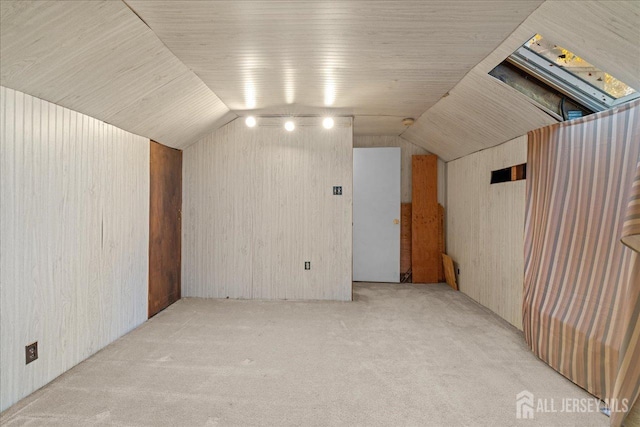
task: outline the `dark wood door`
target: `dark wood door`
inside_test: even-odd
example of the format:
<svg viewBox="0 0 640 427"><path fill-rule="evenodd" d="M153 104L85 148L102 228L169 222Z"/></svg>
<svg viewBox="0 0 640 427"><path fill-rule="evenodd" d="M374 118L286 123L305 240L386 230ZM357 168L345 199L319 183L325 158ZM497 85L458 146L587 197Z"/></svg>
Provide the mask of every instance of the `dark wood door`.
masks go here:
<svg viewBox="0 0 640 427"><path fill-rule="evenodd" d="M149 254L149 283L148 316L151 317L179 299L181 294L181 225L182 185L182 151L170 148L151 140L150 159L150 231Z"/></svg>

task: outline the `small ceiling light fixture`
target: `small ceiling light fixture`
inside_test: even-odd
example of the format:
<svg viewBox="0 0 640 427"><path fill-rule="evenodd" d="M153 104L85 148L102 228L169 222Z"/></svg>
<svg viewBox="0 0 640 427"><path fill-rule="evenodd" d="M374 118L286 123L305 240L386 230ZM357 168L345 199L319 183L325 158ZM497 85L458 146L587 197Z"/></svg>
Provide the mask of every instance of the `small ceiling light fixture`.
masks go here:
<svg viewBox="0 0 640 427"><path fill-rule="evenodd" d="M329 129L333 128L334 124L334 122L333 118L329 117L325 117L323 121L323 126L325 129Z"/></svg>
<svg viewBox="0 0 640 427"><path fill-rule="evenodd" d="M414 118L406 118L402 120L402 124L405 126L410 126L414 124L415 122Z"/></svg>
<svg viewBox="0 0 640 427"><path fill-rule="evenodd" d="M245 121L245 124L249 127L251 128L255 126L257 122L255 117L251 116L248 116Z"/></svg>
<svg viewBox="0 0 640 427"><path fill-rule="evenodd" d="M284 126L286 130L290 132L294 130L295 128L295 124L292 120L288 120L285 124Z"/></svg>

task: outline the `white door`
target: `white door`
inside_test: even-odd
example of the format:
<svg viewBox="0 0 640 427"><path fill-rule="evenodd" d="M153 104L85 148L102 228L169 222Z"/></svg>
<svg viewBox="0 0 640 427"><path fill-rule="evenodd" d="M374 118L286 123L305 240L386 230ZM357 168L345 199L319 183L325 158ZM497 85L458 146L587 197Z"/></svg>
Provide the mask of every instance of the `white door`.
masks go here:
<svg viewBox="0 0 640 427"><path fill-rule="evenodd" d="M401 148L354 148L353 163L353 280L375 282L400 282L400 231L401 191Z"/></svg>

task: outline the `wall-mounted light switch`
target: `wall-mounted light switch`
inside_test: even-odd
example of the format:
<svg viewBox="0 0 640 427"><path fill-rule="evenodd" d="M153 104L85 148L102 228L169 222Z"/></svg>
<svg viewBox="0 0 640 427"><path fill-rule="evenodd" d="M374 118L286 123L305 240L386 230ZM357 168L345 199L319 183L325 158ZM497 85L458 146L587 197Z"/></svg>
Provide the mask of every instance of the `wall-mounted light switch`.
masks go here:
<svg viewBox="0 0 640 427"><path fill-rule="evenodd" d="M334 186L333 189L333 195L342 195L342 186Z"/></svg>
<svg viewBox="0 0 640 427"><path fill-rule="evenodd" d="M305 270L310 270L311 266L310 268L310 261L306 261L305 264Z"/></svg>

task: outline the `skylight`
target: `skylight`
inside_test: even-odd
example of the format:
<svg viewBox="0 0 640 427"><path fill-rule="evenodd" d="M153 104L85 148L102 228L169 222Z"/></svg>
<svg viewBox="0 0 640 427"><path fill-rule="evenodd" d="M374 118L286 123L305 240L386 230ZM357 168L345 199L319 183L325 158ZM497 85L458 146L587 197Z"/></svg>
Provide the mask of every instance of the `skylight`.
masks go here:
<svg viewBox="0 0 640 427"><path fill-rule="evenodd" d="M573 53L544 39L541 35L537 34L522 46L530 51L534 52L546 59L550 63L560 67L591 85L595 89L612 97L618 99L637 92L636 90L609 74L599 69Z"/></svg>
<svg viewBox="0 0 640 427"><path fill-rule="evenodd" d="M536 34L519 48L501 64L489 73L533 99L541 108L560 120L566 120L599 111L605 110L639 97L638 91L606 72L596 67L578 55ZM560 104L555 106L559 99Z"/></svg>

